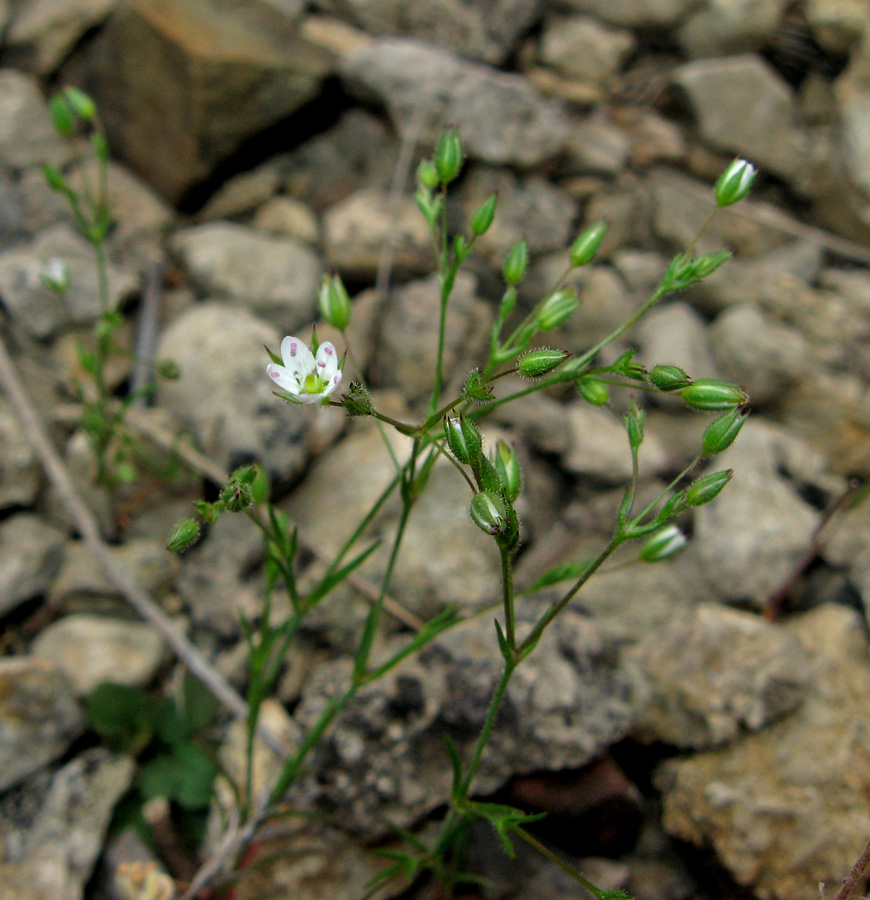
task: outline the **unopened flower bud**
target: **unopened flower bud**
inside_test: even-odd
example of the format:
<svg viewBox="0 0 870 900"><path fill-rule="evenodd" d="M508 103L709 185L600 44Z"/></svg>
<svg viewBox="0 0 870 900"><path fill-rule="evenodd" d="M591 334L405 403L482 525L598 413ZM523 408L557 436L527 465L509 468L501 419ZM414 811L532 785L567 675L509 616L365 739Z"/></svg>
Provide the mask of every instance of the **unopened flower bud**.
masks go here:
<svg viewBox="0 0 870 900"><path fill-rule="evenodd" d="M735 407L712 421L705 430L702 437L701 448L703 456L711 456L722 452L732 444L746 420L748 414L742 407Z"/></svg>
<svg viewBox="0 0 870 900"><path fill-rule="evenodd" d="M177 380L181 374L180 368L174 360L170 359L163 359L157 365L157 373L159 377L165 380Z"/></svg>
<svg viewBox="0 0 870 900"><path fill-rule="evenodd" d="M681 550L687 543L687 539L684 533L675 525L670 525L653 534L642 546L639 555L640 559L645 562L657 562L669 558Z"/></svg>
<svg viewBox="0 0 870 900"><path fill-rule="evenodd" d="M747 394L738 386L732 383L714 379L699 379L683 389L680 394L687 405L694 409L708 411L727 410L746 403L749 399Z"/></svg>
<svg viewBox="0 0 870 900"><path fill-rule="evenodd" d="M520 466L516 451L501 439L497 441L494 464L505 495L510 502L515 501L520 493L522 481Z"/></svg>
<svg viewBox="0 0 870 900"><path fill-rule="evenodd" d="M492 193L477 209L472 215L470 221L470 228L473 235L478 236L483 235L489 228L493 221L496 209L497 201L497 195Z"/></svg>
<svg viewBox="0 0 870 900"><path fill-rule="evenodd" d="M756 175L756 170L754 166L744 159L736 158L725 170L717 181L714 192L717 205L721 208L732 205L743 199L748 194Z"/></svg>
<svg viewBox="0 0 870 900"><path fill-rule="evenodd" d="M575 240L570 250L570 262L573 268L584 266L592 262L601 244L607 229L606 222L599 221L583 231Z"/></svg>
<svg viewBox="0 0 870 900"><path fill-rule="evenodd" d="M331 276L324 276L318 293L318 305L320 313L325 322L342 331L346 329L350 321L351 313L350 298L341 278L337 273Z"/></svg>
<svg viewBox="0 0 870 900"><path fill-rule="evenodd" d="M702 476L692 483L686 490L686 503L690 506L701 506L713 500L721 491L732 477L733 471L729 469Z"/></svg>
<svg viewBox="0 0 870 900"><path fill-rule="evenodd" d="M446 185L453 181L460 173L463 163L463 151L458 132L455 128L444 128L440 135L434 158L434 164L439 179L442 184Z"/></svg>
<svg viewBox="0 0 870 900"><path fill-rule="evenodd" d="M49 101L49 111L53 126L58 133L65 137L69 137L73 132L75 128L75 117L72 109L62 93L58 93L51 97Z"/></svg>
<svg viewBox="0 0 870 900"><path fill-rule="evenodd" d="M350 385L347 393L342 395L342 403L349 416L354 417L360 417L372 415L374 408L368 391L359 381L354 381Z"/></svg>
<svg viewBox="0 0 870 900"><path fill-rule="evenodd" d="M638 381L643 381L646 376L646 371L640 363L635 362L633 358L637 351L631 350L622 354L610 368L613 372Z"/></svg>
<svg viewBox="0 0 870 900"><path fill-rule="evenodd" d="M253 504L253 495L250 484L235 477L231 477L221 492L220 499L226 509L232 512L239 512L249 507Z"/></svg>
<svg viewBox="0 0 870 900"><path fill-rule="evenodd" d="M484 491L474 495L469 508L471 519L483 532L494 536L504 533L508 526L508 512L504 500L495 491Z"/></svg>
<svg viewBox="0 0 870 900"><path fill-rule="evenodd" d="M539 328L544 331L552 330L564 323L579 307L579 300L574 290L570 288L563 288L550 294L543 302L538 310L536 317L536 322Z"/></svg>
<svg viewBox="0 0 870 900"><path fill-rule="evenodd" d="M446 416L444 422L445 435L449 448L458 461L466 465L476 465L481 456L483 440L480 432L474 422L461 414L456 416Z"/></svg>
<svg viewBox="0 0 870 900"><path fill-rule="evenodd" d="M87 94L79 88L72 86L68 86L63 90L62 94L69 106L78 117L87 121L91 120L96 117L97 108L93 99Z"/></svg>
<svg viewBox="0 0 870 900"><path fill-rule="evenodd" d="M486 402L493 397L493 389L490 383L484 377L479 369L474 369L469 374L466 379L462 392L462 397L479 403Z"/></svg>
<svg viewBox="0 0 870 900"><path fill-rule="evenodd" d="M524 239L520 239L513 246L509 252L504 265L503 273L504 279L507 284L512 286L517 284L522 280L525 275L528 264L528 246Z"/></svg>
<svg viewBox="0 0 870 900"><path fill-rule="evenodd" d="M582 378L577 381L577 387L580 394L586 402L598 406L605 406L609 401L609 390L607 386L604 382L597 378L591 376Z"/></svg>
<svg viewBox="0 0 870 900"><path fill-rule="evenodd" d="M624 418L624 422L631 446L633 450L637 449L643 441L644 437L645 414L644 410L638 408L636 402L632 399L630 405L629 412Z"/></svg>
<svg viewBox="0 0 870 900"><path fill-rule="evenodd" d="M187 549L197 541L200 535L200 523L195 519L191 518L187 518L176 524L171 533L167 545L167 549L172 552L181 552Z"/></svg>
<svg viewBox="0 0 870 900"><path fill-rule="evenodd" d="M64 259L57 257L53 257L48 260L40 273L40 279L43 285L49 290L58 295L64 295L69 288L70 284L70 274L68 266Z"/></svg>
<svg viewBox="0 0 870 900"><path fill-rule="evenodd" d="M649 381L659 390L665 392L680 390L686 387L692 383L687 373L680 367L673 365L656 365L649 372Z"/></svg>
<svg viewBox="0 0 870 900"><path fill-rule="evenodd" d="M438 185L439 181L437 169L433 161L429 159L420 162L417 171L417 178L420 184L433 191Z"/></svg>
<svg viewBox="0 0 870 900"><path fill-rule="evenodd" d="M567 351L545 348L539 348L527 352L517 362L516 370L519 375L532 379L541 377L551 372L572 355Z"/></svg>

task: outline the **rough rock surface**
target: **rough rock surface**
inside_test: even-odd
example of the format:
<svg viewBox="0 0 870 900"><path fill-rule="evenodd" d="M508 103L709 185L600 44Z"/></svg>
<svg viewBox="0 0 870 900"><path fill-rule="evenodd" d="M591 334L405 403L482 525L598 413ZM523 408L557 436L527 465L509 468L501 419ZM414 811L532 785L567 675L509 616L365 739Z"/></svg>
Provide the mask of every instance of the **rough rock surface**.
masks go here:
<svg viewBox="0 0 870 900"><path fill-rule="evenodd" d="M82 900L87 883L102 849L106 831L115 805L131 784L135 767L132 758L114 755L102 748L91 748L52 774L40 773L0 800L0 881L3 885L4 895L12 900Z"/></svg>
<svg viewBox="0 0 870 900"><path fill-rule="evenodd" d="M736 881L764 900L807 899L818 897L818 883L835 887L851 867L865 842L868 781L865 762L870 751L862 712L870 683L866 640L855 613L841 607L824 606L783 626L803 643L807 660L808 687L804 702L782 720L727 747L663 763L656 780L664 795L664 824L671 833L695 844L711 847Z"/></svg>
<svg viewBox="0 0 870 900"><path fill-rule="evenodd" d="M757 731L794 708L804 697L808 680L806 652L798 639L791 633L754 615L711 604L699 604L687 618L676 618L665 627L650 632L629 654L630 665L636 669L637 708L633 735L648 741L659 741L681 747L704 748L730 742L745 731Z"/></svg>
<svg viewBox="0 0 870 900"><path fill-rule="evenodd" d="M0 791L14 785L60 756L85 729L84 715L73 694L72 685L59 667L48 661L23 657L8 657L0 660L0 773Z"/></svg>
<svg viewBox="0 0 870 900"><path fill-rule="evenodd" d="M386 106L399 131L431 142L444 122L450 122L462 135L467 154L495 165L513 164L523 168L533 166L557 155L567 143L568 132L566 122L558 106L536 94L522 78L464 61L447 51L411 40L382 39L353 54L342 63L342 75L350 87L364 94L375 97Z"/></svg>
<svg viewBox="0 0 870 900"><path fill-rule="evenodd" d="M0 612L6 613L25 601L43 594L62 563L65 535L60 530L48 524L32 513L22 512L5 519L0 525Z"/></svg>
<svg viewBox="0 0 870 900"><path fill-rule="evenodd" d="M180 379L160 385L159 401L192 428L200 444L228 469L255 459L262 459L282 481L299 473L307 455L304 448L305 416L288 416L273 396L265 372L264 343L277 351L282 337L272 326L243 309L215 302L194 305L164 330L158 349L159 356L175 359L183 374Z"/></svg>
<svg viewBox="0 0 870 900"><path fill-rule="evenodd" d="M77 613L58 620L41 632L32 647L32 656L57 664L70 680L77 696L85 696L101 682L108 681L143 687L151 682L165 656L165 647L159 634L150 626L145 624Z"/></svg>
<svg viewBox="0 0 870 900"><path fill-rule="evenodd" d="M298 7L255 0L243 8L211 0L185 0L169 3L159 0L138 0L120 6L87 54L85 85L97 98L110 140L122 158L172 201L206 176L248 137L282 119L312 98L329 67L325 53L302 39L297 30Z"/></svg>
<svg viewBox="0 0 870 900"><path fill-rule="evenodd" d="M179 232L173 237L173 249L178 253L194 284L213 298L227 298L244 305L263 318L291 334L310 323L315 313L317 289L321 273L318 258L310 248L290 238L266 235L240 225L223 222L201 224Z"/></svg>
<svg viewBox="0 0 870 900"><path fill-rule="evenodd" d="M490 697L503 668L489 616L475 618L447 631L416 659L407 660L383 680L364 690L316 752L312 764L313 780L299 787L301 792L314 794L325 807L339 813L342 826L365 836L383 832L387 822L404 828L449 798L450 774L445 765L444 736L450 735L466 758L474 738L484 720ZM624 684L614 668L611 650L592 620L569 612L555 622L511 684L474 788L478 793L491 793L513 773L583 766L609 744L625 734L630 720ZM313 723L332 694L344 687L351 670L344 660L315 672L294 719L304 727Z"/></svg>

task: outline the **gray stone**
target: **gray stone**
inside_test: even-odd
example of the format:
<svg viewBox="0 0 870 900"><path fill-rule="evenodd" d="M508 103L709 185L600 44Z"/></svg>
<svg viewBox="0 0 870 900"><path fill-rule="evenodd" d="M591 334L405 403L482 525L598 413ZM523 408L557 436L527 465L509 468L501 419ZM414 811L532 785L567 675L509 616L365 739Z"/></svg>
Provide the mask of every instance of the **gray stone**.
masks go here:
<svg viewBox="0 0 870 900"><path fill-rule="evenodd" d="M153 679L165 655L165 647L159 634L148 624L83 614L77 614L64 617L52 623L39 634L32 647L32 656L54 662L69 678L77 695L85 696L101 682L110 681L141 687L147 686Z"/></svg>
<svg viewBox="0 0 870 900"><path fill-rule="evenodd" d="M711 347L704 320L686 302L674 301L653 309L638 324L636 334L642 348L643 363L649 368L656 364L676 365L682 367L693 379L720 377L720 372L711 353Z"/></svg>
<svg viewBox="0 0 870 900"><path fill-rule="evenodd" d="M70 324L93 324L102 313L97 270L92 246L77 232L67 225L59 225L42 231L29 245L7 251L0 256L0 294L9 313L18 324L33 337L43 339L51 336ZM116 309L138 289L138 279L132 272L109 263L107 267L109 308ZM62 298L51 292L41 283L40 275L48 261L55 258L63 260L70 271L70 288Z"/></svg>
<svg viewBox="0 0 870 900"><path fill-rule="evenodd" d="M192 279L202 290L219 298L224 297L248 306L254 313L292 334L310 324L315 316L317 291L322 268L315 253L308 247L292 239L265 235L244 225L215 221L179 231L172 239L172 247L180 256Z"/></svg>
<svg viewBox="0 0 870 900"><path fill-rule="evenodd" d="M0 165L19 169L50 163L56 166L63 166L72 156L72 148L57 134L52 125L46 102L35 79L29 76L11 69L2 69L0 73Z"/></svg>
<svg viewBox="0 0 870 900"><path fill-rule="evenodd" d="M659 741L683 748L705 748L730 742L746 731L757 731L794 708L802 700L807 683L806 655L798 638L759 617L706 602L696 607L688 617L676 618L665 627L654 630L628 652L627 661L634 678L637 708L633 736L646 742Z"/></svg>
<svg viewBox="0 0 870 900"><path fill-rule="evenodd" d="M383 257L387 254L398 277L424 274L435 266L431 235L427 224L414 200L406 196L392 197L387 193L370 190L360 190L350 195L326 211L323 218L325 263L327 268L337 270L346 277L356 280L373 280Z"/></svg>
<svg viewBox="0 0 870 900"><path fill-rule="evenodd" d="M546 18L541 36L540 57L541 62L556 69L564 77L601 84L616 75L635 47L635 39L629 31L609 28L590 16L550 16Z"/></svg>
<svg viewBox="0 0 870 900"><path fill-rule="evenodd" d="M389 191L398 158L398 141L386 122L359 107L354 107L343 114L333 127L305 142L293 152L285 174L285 188L288 194L310 206L316 214L320 214L358 189Z"/></svg>
<svg viewBox="0 0 870 900"><path fill-rule="evenodd" d="M674 72L674 83L684 94L697 121L701 138L714 149L743 156L758 166L786 178L793 176L803 161L805 150L795 126L795 99L789 86L774 70L755 55L748 54L720 59L705 59L685 64ZM753 97L752 104L747 105L746 97Z"/></svg>
<svg viewBox="0 0 870 900"><path fill-rule="evenodd" d="M106 832L115 805L132 783L136 765L130 757L113 755L103 748L92 748L73 759L49 778L36 777L6 798L3 811L6 826L0 851L0 877L4 886L4 897L18 900L83 900L86 885L102 850Z"/></svg>
<svg viewBox="0 0 870 900"><path fill-rule="evenodd" d="M866 30L867 10L865 0L838 0L834 3L829 0L808 0L803 13L815 39L824 47L834 53L846 54L859 43Z"/></svg>
<svg viewBox="0 0 870 900"><path fill-rule="evenodd" d="M713 324L709 333L709 341L724 376L741 384L749 393L753 407L776 401L802 375L808 364L808 345L796 329L787 327L750 304L739 304L722 313Z"/></svg>
<svg viewBox="0 0 870 900"><path fill-rule="evenodd" d="M157 400L192 429L200 445L224 467L231 468L252 458L261 459L275 478L282 482L299 474L307 457L304 438L307 420L327 410L289 408L275 397L265 371L268 359L262 348L264 344L277 353L282 337L272 326L243 309L216 302L195 303L165 329L158 346L158 358L169 357L179 364L182 375L177 381L160 383Z"/></svg>
<svg viewBox="0 0 870 900"><path fill-rule="evenodd" d="M302 38L298 30L299 3L282 7L267 0L252 0L242 6L217 0L179 0L170 4L157 0L135 0L121 5L69 74L96 98L113 151L166 197L176 201L195 184L203 180L246 139L281 120L313 98L329 68L328 54Z"/></svg>
<svg viewBox="0 0 870 900"><path fill-rule="evenodd" d="M771 207L751 201L740 203L739 211L726 209L720 211L712 222L707 221L715 208L712 183L703 183L669 169L654 169L649 178L652 204L652 227L655 234L668 242L673 251L683 253L692 245L698 253L714 252L726 247L732 249L739 262L745 257L757 257L770 252L787 243L785 231L760 220L763 212L765 220ZM731 268L723 267L722 278L727 280ZM780 213L773 221L784 221L785 217ZM694 243L704 225L704 234ZM692 287L693 292L701 290L702 286ZM756 209L757 215L745 215Z"/></svg>
<svg viewBox="0 0 870 900"><path fill-rule="evenodd" d="M446 122L458 129L469 157L497 165L513 165L524 168L535 166L559 154L567 144L568 130L561 108L537 95L520 76L498 72L485 66L464 61L447 51L410 40L380 39L347 58L342 65L342 77L352 90L383 102L401 134L432 144Z"/></svg>
<svg viewBox="0 0 870 900"><path fill-rule="evenodd" d="M0 792L14 785L60 756L85 729L85 717L74 696L72 685L59 667L46 660L24 657L7 657L0 660Z"/></svg>
<svg viewBox="0 0 870 900"><path fill-rule="evenodd" d="M673 25L683 17L690 8L695 5L694 0L622 0L618 3L614 3L609 0L563 0L562 5L590 15L602 21L631 28L642 28Z"/></svg>
<svg viewBox="0 0 870 900"><path fill-rule="evenodd" d="M524 238L532 255L560 250L564 252L572 240L574 225L578 212L577 205L570 195L539 176L518 177L506 170L475 167L466 178L463 206L466 219L494 192L498 197L495 219L489 229L476 243L475 250L485 256L500 273L509 251L518 240Z"/></svg>
<svg viewBox="0 0 870 900"><path fill-rule="evenodd" d="M408 523L390 589L390 596L424 620L455 604L466 610L478 609L497 599L498 557L490 540L471 523L467 510L472 495L467 484L450 465L440 463L435 466L427 488L418 501ZM300 535L328 561L338 552L354 526L367 514L396 473L380 435L372 428L357 428L328 455L315 462L303 483L292 493L283 507L300 530ZM305 624L343 645L356 638L367 606L353 590L343 586ZM368 540L379 539L382 545L358 571L376 585L386 570L392 537L400 513L394 499L382 509L369 532ZM406 457L409 448L405 438L391 442L400 461ZM348 523L346 530L335 527L340 520ZM360 553L368 544L362 543L356 550Z"/></svg>
<svg viewBox="0 0 870 900"><path fill-rule="evenodd" d="M214 193L197 217L202 221L229 219L252 212L259 206L269 200L278 190L282 181L282 161L270 160L252 170L232 177Z"/></svg>
<svg viewBox="0 0 870 900"><path fill-rule="evenodd" d="M117 4L119 0L31 0L27 3L17 4L5 35L6 53L10 62L19 67L44 76L55 70L86 32L99 26Z"/></svg>
<svg viewBox="0 0 870 900"><path fill-rule="evenodd" d="M785 297L802 297L813 290L808 286L818 281L822 260L821 248L807 241L793 241L768 251L754 259L745 259L738 255L692 290L692 301L708 312L717 313L731 306L746 303L775 312L776 318L783 318L779 311L787 306ZM801 298L801 306L807 302Z"/></svg>
<svg viewBox="0 0 870 900"><path fill-rule="evenodd" d="M4 396L0 395L0 510L16 506L30 506L36 498L41 482L41 467L27 439L22 432L21 424L13 409Z"/></svg>
<svg viewBox="0 0 870 900"><path fill-rule="evenodd" d="M577 354L583 352L608 335L625 321L637 307L639 300L630 294L622 280L609 265L590 265L574 271L563 280L566 285L576 287L580 300L580 307L552 336L559 347ZM536 302L553 288L565 271L568 264L568 249L559 253L550 254L534 262L530 267L529 278L519 287L530 302Z"/></svg>
<svg viewBox="0 0 870 900"><path fill-rule="evenodd" d="M572 474L587 476L607 484L620 484L628 482L632 474L632 462L625 428L621 421L610 410L577 400L566 409L570 437L568 453L562 459L563 466ZM660 437L647 428L640 456L645 474L660 471L667 463L667 454Z"/></svg>
<svg viewBox="0 0 870 900"><path fill-rule="evenodd" d="M306 204L287 196L278 196L269 200L257 209L252 223L255 228L274 235L289 237L310 245L317 245L320 241L320 224L316 216Z"/></svg>
<svg viewBox="0 0 870 900"><path fill-rule="evenodd" d="M631 141L625 130L601 114L594 114L588 117L577 118L572 127L563 168L568 173L592 173L610 175L615 175L622 169L627 161L631 147Z"/></svg>
<svg viewBox="0 0 870 900"><path fill-rule="evenodd" d="M864 762L870 754L870 739L862 723L870 681L866 638L856 613L845 608L828 604L783 625L805 645L807 688L804 702L783 719L724 748L666 761L655 778L664 796L664 826L675 837L712 850L738 884L764 900L818 897L818 885L838 886L860 854L866 839L866 795L870 787Z"/></svg>
<svg viewBox="0 0 870 900"><path fill-rule="evenodd" d="M451 775L443 735L450 734L465 759L485 717L490 698L504 666L491 619L478 616L449 630L419 655L406 660L384 678L361 692L312 756L312 778L297 790L341 810L343 827L370 838L383 830L382 822L408 827L425 813L448 801ZM625 733L629 724L624 685L616 672L605 641L594 622L568 609L545 633L534 654L519 667L509 688L474 786L476 793L492 793L513 774L582 766ZM347 684L351 665L343 660L315 672L294 717L304 728L313 724L330 698ZM408 638L394 640L389 649L394 653Z"/></svg>
<svg viewBox="0 0 870 900"><path fill-rule="evenodd" d="M409 283L393 293L381 322L380 343L376 349L372 378L372 384L399 389L407 399L421 400L431 391L436 363L440 299L439 279L433 277ZM451 298L446 327L444 360L445 390L458 389L470 370L481 363L486 348L491 320L490 308L475 296L476 280L468 274L460 273Z"/></svg>
<svg viewBox="0 0 870 900"><path fill-rule="evenodd" d="M865 225L870 225L870 165L867 160L867 156L870 152L870 100L864 95L850 98L841 103L841 136L842 150L845 167L851 186L859 192L853 205Z"/></svg>
<svg viewBox="0 0 870 900"><path fill-rule="evenodd" d="M677 37L683 52L692 57L703 57L722 56L756 50L762 47L780 23L788 0L707 0L703 0L681 24L677 32Z"/></svg>
<svg viewBox="0 0 870 900"><path fill-rule="evenodd" d="M253 620L261 614L263 601L263 585L261 581L251 577L251 573L262 560L263 542L261 533L243 516L226 514L209 528L205 540L184 554L176 586L188 609L195 626L222 637L237 637L241 635L240 612Z"/></svg>
<svg viewBox="0 0 870 900"><path fill-rule="evenodd" d="M318 5L357 24L372 34L414 37L454 51L459 54L494 64L503 63L522 36L535 24L544 6L543 0L483 0L470 4L455 0L408 0L398 3L393 0L318 0Z"/></svg>
<svg viewBox="0 0 870 900"><path fill-rule="evenodd" d="M789 574L799 558L809 545L819 520L818 513L804 502L779 472L783 456L782 445L795 439L779 428L757 419L752 419L745 424L737 441L729 450L714 459L716 470L732 468L736 474L715 501L697 509L695 517L695 539L684 555L696 559L703 576L716 596L724 601L742 601L760 609Z"/></svg>
<svg viewBox="0 0 870 900"><path fill-rule="evenodd" d="M0 522L0 613L6 613L25 601L44 594L61 564L66 537L63 533L31 513L18 513Z"/></svg>
<svg viewBox="0 0 870 900"><path fill-rule="evenodd" d="M855 503L841 510L826 529L824 542L821 549L823 558L831 564L848 573L849 580L860 592L866 617L870 620L870 505L866 501Z"/></svg>
<svg viewBox="0 0 870 900"><path fill-rule="evenodd" d="M99 598L120 596L118 587L108 579L92 550L85 541L79 540L67 543L63 564L52 582L49 594L52 602L56 604L66 604ZM139 585L150 594L159 597L169 590L178 568L177 558L165 548L165 541L132 538L120 545L109 547L109 553L117 564L136 580Z"/></svg>

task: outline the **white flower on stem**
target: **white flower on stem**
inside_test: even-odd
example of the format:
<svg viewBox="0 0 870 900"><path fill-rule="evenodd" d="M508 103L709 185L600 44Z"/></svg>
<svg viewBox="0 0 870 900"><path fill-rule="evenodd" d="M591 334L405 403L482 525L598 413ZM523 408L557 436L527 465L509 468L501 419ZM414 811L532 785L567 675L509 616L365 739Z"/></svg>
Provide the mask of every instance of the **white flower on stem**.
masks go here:
<svg viewBox="0 0 870 900"><path fill-rule="evenodd" d="M281 346L281 355L284 365L270 363L267 367L267 372L275 385L287 393L294 402L308 404L325 401L340 383L342 378L342 372L335 347L330 341L320 344L315 355L312 351L301 339L289 335L283 339Z"/></svg>

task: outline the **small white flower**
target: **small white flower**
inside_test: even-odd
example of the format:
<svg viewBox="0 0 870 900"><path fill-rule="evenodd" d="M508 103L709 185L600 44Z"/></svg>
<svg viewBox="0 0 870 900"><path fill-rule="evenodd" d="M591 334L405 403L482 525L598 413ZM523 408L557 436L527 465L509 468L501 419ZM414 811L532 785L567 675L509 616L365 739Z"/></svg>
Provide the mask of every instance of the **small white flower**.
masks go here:
<svg viewBox="0 0 870 900"><path fill-rule="evenodd" d="M309 404L326 400L342 380L342 375L336 350L332 343L324 342L320 345L315 356L307 345L299 338L288 336L283 339L281 346L281 354L284 366L271 363L267 366L267 372L276 386L289 394L296 402Z"/></svg>

